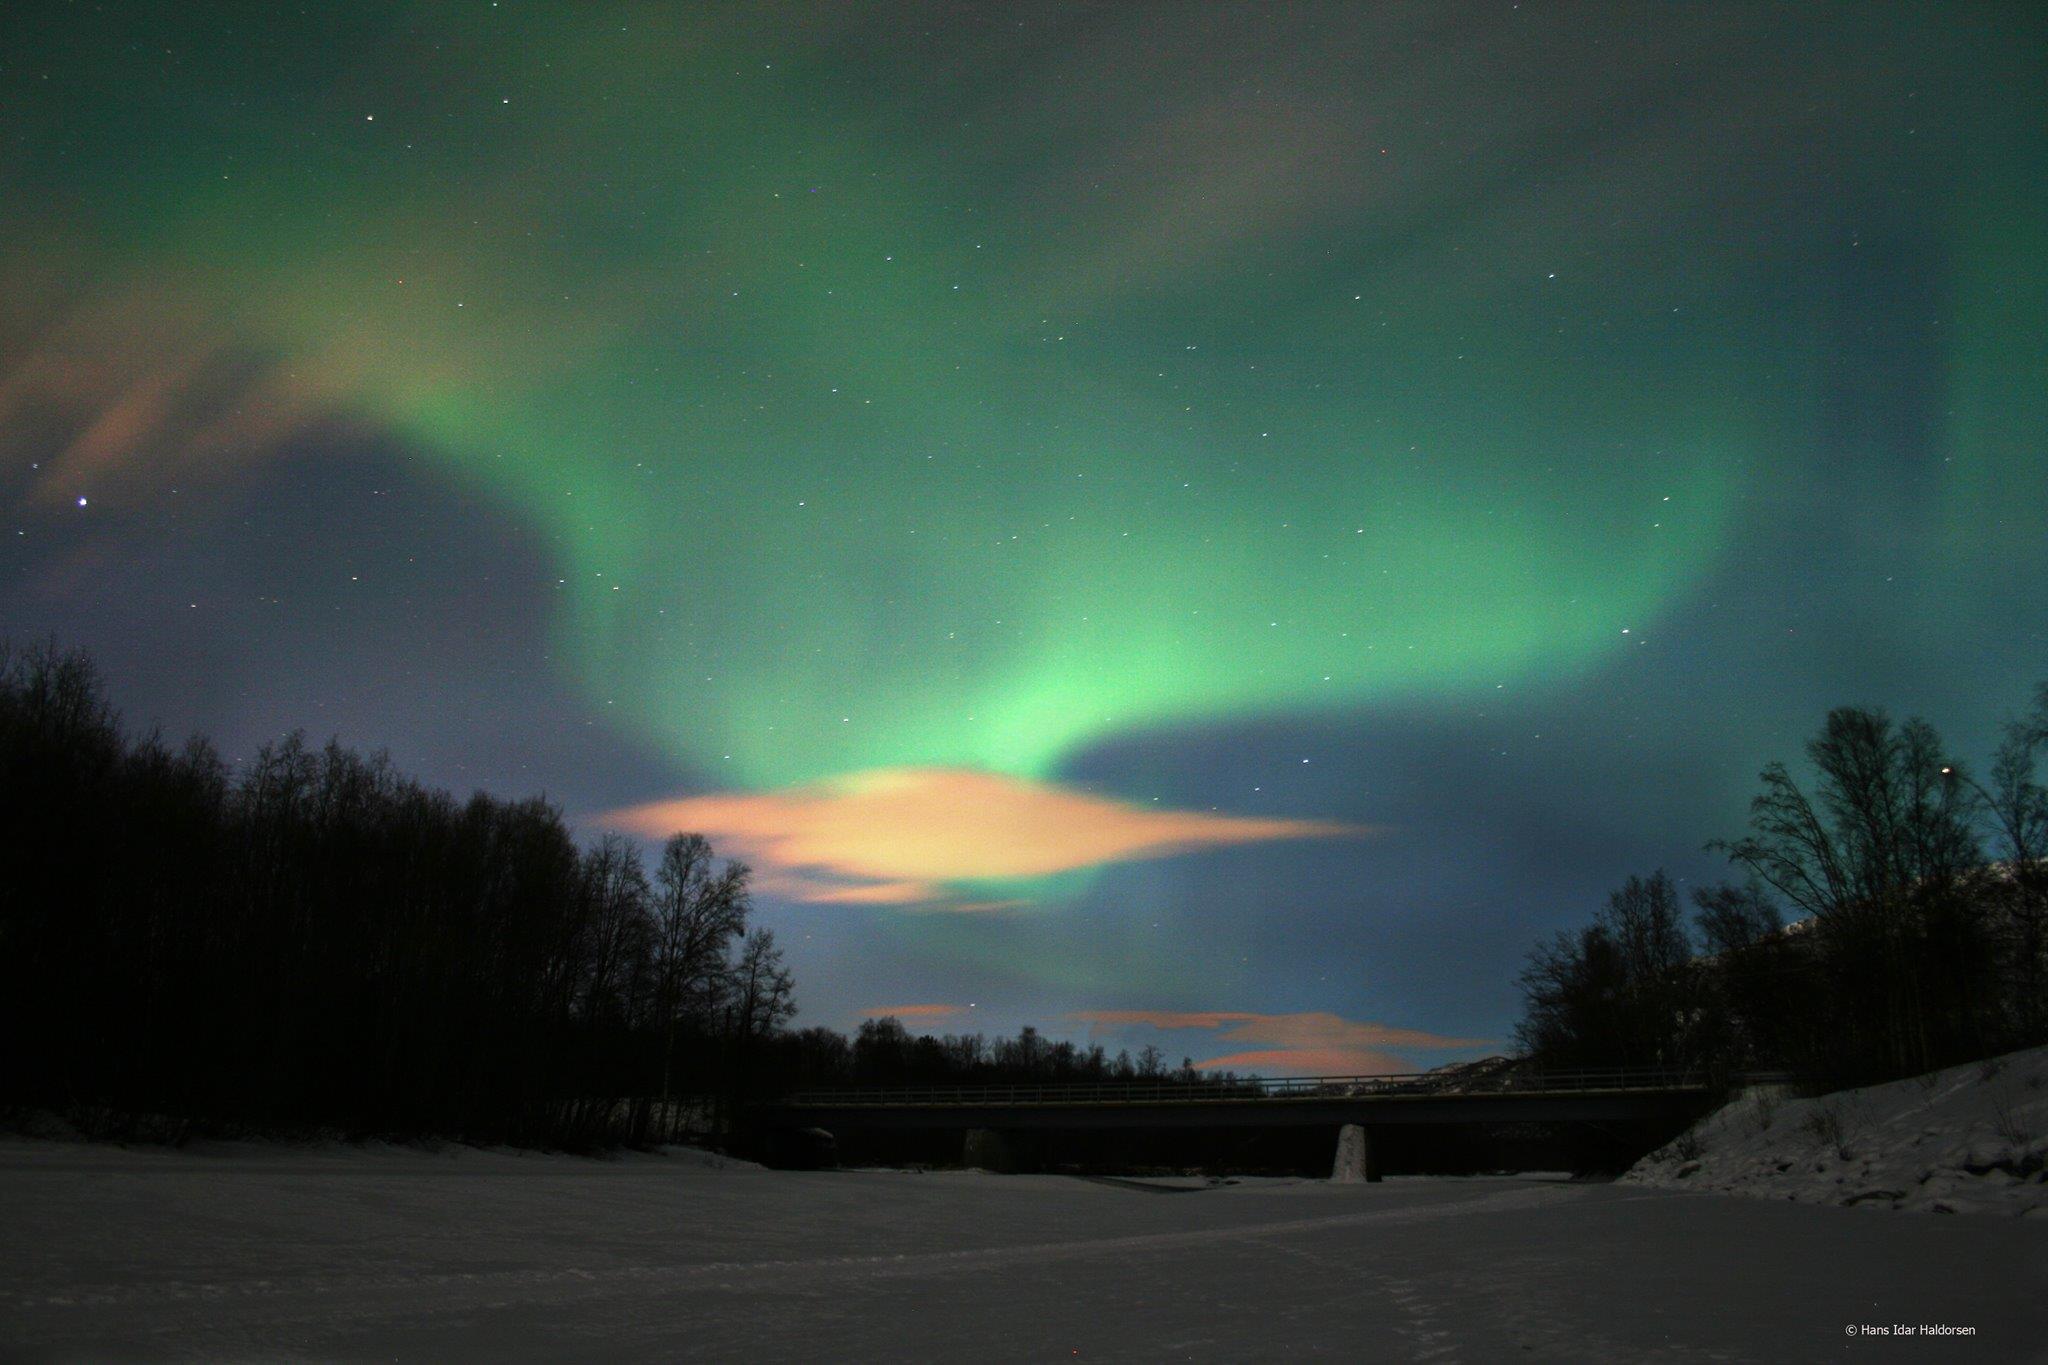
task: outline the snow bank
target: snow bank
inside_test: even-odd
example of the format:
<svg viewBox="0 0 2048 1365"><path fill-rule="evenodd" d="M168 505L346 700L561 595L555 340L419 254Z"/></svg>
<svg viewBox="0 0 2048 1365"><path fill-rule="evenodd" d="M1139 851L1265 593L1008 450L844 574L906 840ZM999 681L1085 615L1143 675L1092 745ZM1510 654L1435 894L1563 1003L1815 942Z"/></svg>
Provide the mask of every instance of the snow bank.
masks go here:
<svg viewBox="0 0 2048 1365"><path fill-rule="evenodd" d="M1776 1086L1748 1091L1630 1169L1621 1183L1738 1194L1761 1198L1947 1212L2048 1216L2048 1049L2040 1047L1879 1086L1797 1100Z"/></svg>

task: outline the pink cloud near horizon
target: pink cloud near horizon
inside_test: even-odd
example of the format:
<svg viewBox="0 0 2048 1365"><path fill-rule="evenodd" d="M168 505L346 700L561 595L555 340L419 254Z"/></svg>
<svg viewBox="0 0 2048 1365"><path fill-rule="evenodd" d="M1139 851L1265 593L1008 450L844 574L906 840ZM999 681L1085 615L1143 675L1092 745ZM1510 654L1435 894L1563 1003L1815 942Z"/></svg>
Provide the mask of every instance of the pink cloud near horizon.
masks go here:
<svg viewBox="0 0 2048 1365"><path fill-rule="evenodd" d="M951 1004L911 1004L903 1005L872 1007L859 1011L862 1018L895 1017L901 1019L919 1019L948 1017L965 1013L967 1007Z"/></svg>
<svg viewBox="0 0 2048 1365"><path fill-rule="evenodd" d="M1165 1030L1199 1030L1216 1034L1211 1044L1258 1044L1196 1062L1204 1070L1260 1070L1323 1075L1364 1075L1408 1072L1419 1069L1412 1060L1391 1049L1444 1050L1492 1046L1491 1040L1440 1035L1420 1030L1345 1019L1329 1012L1278 1014L1239 1011L1098 1010L1069 1013L1069 1019L1108 1029L1143 1027Z"/></svg>

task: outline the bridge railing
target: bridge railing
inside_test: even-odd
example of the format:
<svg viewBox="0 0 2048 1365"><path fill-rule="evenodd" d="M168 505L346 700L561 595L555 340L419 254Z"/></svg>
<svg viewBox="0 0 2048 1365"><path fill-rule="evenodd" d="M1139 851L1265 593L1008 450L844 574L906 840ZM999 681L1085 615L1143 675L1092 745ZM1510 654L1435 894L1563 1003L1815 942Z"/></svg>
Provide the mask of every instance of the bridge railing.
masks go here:
<svg viewBox="0 0 2048 1365"><path fill-rule="evenodd" d="M1116 1081L959 1087L849 1088L800 1092L784 1097L783 1104L802 1107L1085 1104L1246 1101L1416 1095L1594 1092L1625 1090L1694 1090L1706 1087L1701 1074L1664 1068L1619 1067L1558 1072L1510 1071L1483 1074L1429 1073L1334 1076L1247 1077L1228 1079L1163 1077Z"/></svg>

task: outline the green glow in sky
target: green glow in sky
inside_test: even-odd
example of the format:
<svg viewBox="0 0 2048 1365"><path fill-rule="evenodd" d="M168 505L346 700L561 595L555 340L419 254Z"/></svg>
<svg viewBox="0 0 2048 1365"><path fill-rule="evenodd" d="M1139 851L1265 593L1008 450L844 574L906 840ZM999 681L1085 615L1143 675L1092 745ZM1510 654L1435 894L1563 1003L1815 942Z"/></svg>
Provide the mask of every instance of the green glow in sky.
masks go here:
<svg viewBox="0 0 2048 1365"><path fill-rule="evenodd" d="M1031 74L985 98L936 79L916 116L833 27L777 33L628 7L535 14L436 10L321 21L380 61L246 75L251 47L199 45L189 73L73 135L75 152L137 162L94 183L103 278L178 292L325 402L406 435L450 477L482 489L540 529L559 563L553 627L587 695L716 785L766 787L881 766L952 765L1044 778L1092 740L1153 727L1344 708L1574 676L1635 648L1717 563L1755 470L1782 458L1821 342L1781 307L1773 223L1736 221L1715 235L1696 167L1628 139L1600 149L1599 177L1564 151L1600 89L1550 110L1535 142L1443 122L1444 97L1400 86L1358 108L1337 76L1282 99L1135 85L1125 121L1093 125L1036 96ZM1958 342L1953 382L1981 408L2016 382L2002 338ZM1993 259L1965 184L1935 204L1947 250ZM1950 439L1959 454L2011 461L1967 409ZM1996 240L2038 241L2038 204L2029 223Z"/></svg>

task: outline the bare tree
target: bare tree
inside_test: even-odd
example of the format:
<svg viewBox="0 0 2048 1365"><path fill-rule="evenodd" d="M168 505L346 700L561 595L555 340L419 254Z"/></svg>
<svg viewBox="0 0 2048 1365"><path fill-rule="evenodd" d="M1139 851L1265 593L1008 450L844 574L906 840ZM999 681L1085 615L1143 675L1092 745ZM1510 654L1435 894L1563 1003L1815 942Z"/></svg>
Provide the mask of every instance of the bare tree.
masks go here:
<svg viewBox="0 0 2048 1365"><path fill-rule="evenodd" d="M1749 835L1712 844L1811 917L1840 1022L1839 1057L1842 1075L1909 1074L1986 1044L1993 992L1987 989L1989 941L1980 892L1984 860L1975 830L1973 789L1959 764L1945 756L1933 728L1918 719L1896 727L1882 711L1846 707L1832 712L1807 750L1817 778L1812 798L1775 762L1762 772L1764 790L1752 803Z"/></svg>
<svg viewBox="0 0 2048 1365"><path fill-rule="evenodd" d="M737 959L729 974L727 1021L731 1036L744 1040L758 1040L776 1031L797 1013L793 998L793 975L783 965L783 955L770 928L758 927L746 933Z"/></svg>
<svg viewBox="0 0 2048 1365"><path fill-rule="evenodd" d="M665 1109L670 1102L677 1030L686 1014L708 1012L733 940L743 934L749 909L749 870L743 863L729 862L722 870L716 869L710 844L698 833L673 835L664 846L655 873L653 956L656 1013L663 1036L661 1099Z"/></svg>
<svg viewBox="0 0 2048 1365"><path fill-rule="evenodd" d="M623 1025L631 1020L638 970L651 946L650 887L639 854L622 836L608 833L584 853L584 899L587 906L587 959L584 965L581 1005L583 1016L598 1022L614 1020Z"/></svg>
<svg viewBox="0 0 2048 1365"><path fill-rule="evenodd" d="M1993 760L1988 783L1973 784L2002 863L1993 891L2006 910L2016 1039L2030 1044L2048 1037L2048 950L2048 789L2037 774L2038 756L2048 748L2048 681L2038 685L2031 712L2008 725Z"/></svg>

